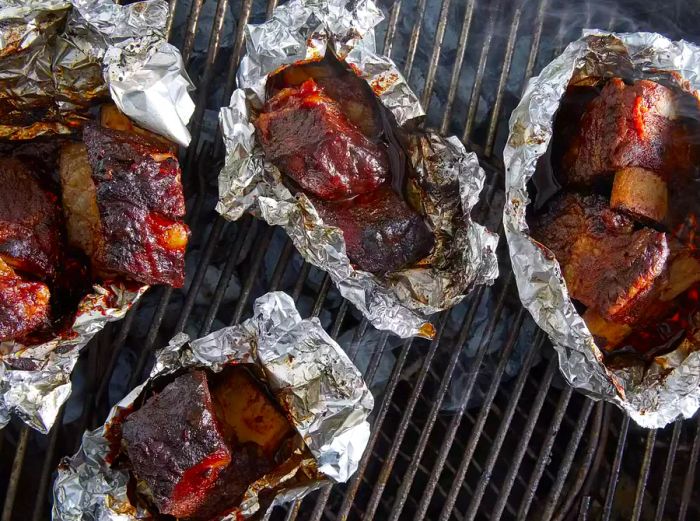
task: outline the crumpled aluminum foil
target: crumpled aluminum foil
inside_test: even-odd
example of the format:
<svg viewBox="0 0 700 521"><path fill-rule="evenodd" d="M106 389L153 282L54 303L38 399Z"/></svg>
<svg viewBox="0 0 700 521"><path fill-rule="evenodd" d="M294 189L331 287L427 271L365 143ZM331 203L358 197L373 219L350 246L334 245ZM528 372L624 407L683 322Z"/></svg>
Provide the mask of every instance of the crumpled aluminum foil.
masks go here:
<svg viewBox="0 0 700 521"><path fill-rule="evenodd" d="M109 0L0 0L0 139L28 139L41 135L72 133L86 119L89 106L110 96L117 106L140 125L186 146L191 138L186 126L193 109L193 103L188 93L193 87L187 75L179 51L165 41L164 29L168 13L167 1L156 0L120 6ZM27 424L44 433L50 430L62 405L70 394L70 374L78 358L80 349L108 322L120 319L148 287L129 282L111 282L94 286L94 291L82 300L70 331L39 345L27 346L12 341L0 342L0 428L5 427L14 412Z"/></svg>
<svg viewBox="0 0 700 521"><path fill-rule="evenodd" d="M700 48L685 41L674 42L656 33L629 33L615 34L590 30L582 38L572 43L536 77L531 79L522 100L511 115L509 137L504 153L506 170L506 202L504 212L504 226L521 300L540 327L548 333L558 354L561 372L571 385L593 398L610 401L623 409L641 426L652 428L662 427L680 417L691 417L700 406L700 352L682 348L656 359L647 370L637 367L615 370L605 367L601 353L581 317L576 311L568 295L558 262L529 236L525 209L530 202L526 184L534 173L539 159L546 151L552 137L555 114L569 82L591 76L660 79L667 83L692 92L700 89Z"/></svg>
<svg viewBox="0 0 700 521"><path fill-rule="evenodd" d="M178 50L166 41L164 33L169 7L165 0L151 0L120 6L109 0L0 0L0 138L29 139L40 135L72 132L87 118L87 110L93 102L105 99L109 96L122 111L140 125L185 146L189 145L190 135L186 127L195 105L187 92L194 88L185 71L183 62Z"/></svg>
<svg viewBox="0 0 700 521"><path fill-rule="evenodd" d="M258 502L260 489L274 484L276 493L271 506L302 497L329 480L344 483L355 471L369 439L368 417L373 407L373 399L358 370L340 347L323 329L317 318L302 320L291 297L281 292L271 292L256 300L253 317L238 326L228 327L191 342L186 335L180 334L158 353L156 363L147 382L135 389L113 408L104 426L84 434L81 447L74 457L63 459L54 486L53 520L57 521L108 520L121 521L152 518L141 506L131 504L127 495L128 471L112 468L106 459L112 450L108 438L111 421L134 403L146 385L156 379L185 367L199 367L218 372L226 365L239 363L252 364L263 373L270 389L302 438L312 457L298 462L275 479L265 476L249 487L238 509L224 518L231 521L252 516L268 505ZM306 482L288 481L300 469L310 478Z"/></svg>
<svg viewBox="0 0 700 521"><path fill-rule="evenodd" d="M282 173L265 159L251 120L264 102L267 76L284 66L302 60L321 59L329 47L372 87L380 102L393 113L399 126L405 127L425 115L420 103L391 59L375 53L373 27L382 20L382 13L371 0L349 1L293 0L275 9L271 20L259 25L248 25L246 35L247 53L242 60L238 74L238 89L233 93L229 107L221 108L220 117L227 152L224 166L219 177L219 200L216 210L227 219L238 220L247 210L273 225L282 226L306 261L328 272L341 294L359 309L375 327L393 332L402 337L420 336L430 338L435 334L427 316L455 305L477 284L490 284L499 275L495 252L498 236L471 220L470 213L478 199L486 177L474 153L468 153L457 137L444 138L431 131L414 131L411 135L408 154L420 185L428 195L423 202L430 223L439 241L431 259L431 266L406 269L380 277L353 268L347 256L342 231L323 223L309 199L303 194L292 195L282 182Z"/></svg>

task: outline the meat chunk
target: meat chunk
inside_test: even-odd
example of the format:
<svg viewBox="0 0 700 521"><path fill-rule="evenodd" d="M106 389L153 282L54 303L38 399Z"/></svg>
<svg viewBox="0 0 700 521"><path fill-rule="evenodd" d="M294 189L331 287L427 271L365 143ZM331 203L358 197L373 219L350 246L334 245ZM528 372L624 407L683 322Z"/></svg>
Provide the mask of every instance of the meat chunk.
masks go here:
<svg viewBox="0 0 700 521"><path fill-rule="evenodd" d="M0 258L0 341L18 339L31 332L48 321L49 305L49 290L45 283L26 281L16 274L13 269Z"/></svg>
<svg viewBox="0 0 700 521"><path fill-rule="evenodd" d="M84 144L71 144L64 147L61 155L60 168L64 207L70 243L82 249L91 259L94 270L101 276L123 275L146 284L169 284L178 288L184 283L184 259L189 231L182 221L185 211L179 165L171 149L159 140L128 132L88 125L84 128Z"/></svg>
<svg viewBox="0 0 700 521"><path fill-rule="evenodd" d="M349 201L332 203L314 200L314 205L325 223L339 228L343 231L347 254L351 261L363 270L376 273L381 272L391 272L413 264L429 254L434 244L434 236L420 215L412 209L390 188L385 186L369 194L359 196Z"/></svg>
<svg viewBox="0 0 700 521"><path fill-rule="evenodd" d="M626 167L638 167L656 172L664 177L671 173L667 169L666 158L672 138L673 120L675 116L675 106L674 93L669 89L652 81L642 80L628 86L619 78L614 78L607 83L598 97L591 102L581 120L578 134L564 158L564 167L567 172L567 181L576 184L589 185L602 176L608 176Z"/></svg>
<svg viewBox="0 0 700 521"><path fill-rule="evenodd" d="M644 222L660 223L665 220L668 210L668 190L665 181L654 172L638 167L627 167L618 171L615 175L610 202L611 208L625 212Z"/></svg>
<svg viewBox="0 0 700 521"><path fill-rule="evenodd" d="M347 119L338 103L329 97L311 79L304 82L300 87L283 89L267 102L256 123L258 132L266 157L305 191L324 200L338 200L369 192L375 189L389 178L389 163L385 146L371 141Z"/></svg>
<svg viewBox="0 0 700 521"><path fill-rule="evenodd" d="M0 248L0 257L8 264L18 270L26 272L43 279L53 278L60 261L61 249L61 215L56 196L43 188L35 177L17 158L0 158L0 165Z"/></svg>
<svg viewBox="0 0 700 521"><path fill-rule="evenodd" d="M150 489L153 500L160 513L186 518L198 510L207 498L207 491L213 487L220 473L231 461L231 454L215 415L206 375L204 371L191 371L177 378L157 394L149 398L142 407L127 417L122 426L122 440L136 477L146 483Z"/></svg>
<svg viewBox="0 0 700 521"><path fill-rule="evenodd" d="M657 297L666 282L669 251L666 234L647 228L633 231L631 221L607 208L604 198L595 195L584 197L574 194L567 194L554 201L548 212L535 220L532 227L532 236L553 250L560 264L571 297L592 308L605 320L618 323L633 324L642 317L646 305Z"/></svg>

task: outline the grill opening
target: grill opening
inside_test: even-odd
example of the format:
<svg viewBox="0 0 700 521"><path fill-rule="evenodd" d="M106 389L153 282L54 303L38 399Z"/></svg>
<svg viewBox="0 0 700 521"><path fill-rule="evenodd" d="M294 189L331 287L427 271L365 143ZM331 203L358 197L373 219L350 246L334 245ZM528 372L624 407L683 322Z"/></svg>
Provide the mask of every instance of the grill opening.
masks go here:
<svg viewBox="0 0 700 521"><path fill-rule="evenodd" d="M73 375L73 393L48 436L35 433L15 420L0 435L0 496L4 499L0 521L50 519L51 486L57 461L77 450L82 432L102 424L111 406L148 375L155 351L181 330L195 337L249 317L254 298L273 289L285 290L295 298L303 316L317 316L363 371L376 397L369 447L355 476L345 485L327 486L300 501L274 510L269 518L282 520L361 519L519 519L700 520L700 500L695 492L700 446L700 416L652 432L637 427L612 405L596 403L569 388L560 376L550 343L520 304L509 264L505 239L499 244L500 279L490 288L479 288L460 305L435 317L439 333L434 342L418 339L405 341L373 329L336 291L326 274L304 262L283 232L247 216L232 224L215 215L216 177L224 155L216 115L235 87L235 72L243 51L244 24L264 22L276 5L276 0L170 0L169 38L181 51L196 86L191 146L182 156L189 224L193 233L187 260L187 283L181 291L156 286L120 322L109 324L84 350ZM377 32L377 46L397 62L428 111L426 124L462 138L479 156L489 178L474 216L493 230L500 231L504 173L501 154L507 135L507 120L528 80L586 28L659 31L674 39L697 40L700 11L692 4L676 0L663 8L640 0L569 2L555 0L379 0L386 17Z"/></svg>

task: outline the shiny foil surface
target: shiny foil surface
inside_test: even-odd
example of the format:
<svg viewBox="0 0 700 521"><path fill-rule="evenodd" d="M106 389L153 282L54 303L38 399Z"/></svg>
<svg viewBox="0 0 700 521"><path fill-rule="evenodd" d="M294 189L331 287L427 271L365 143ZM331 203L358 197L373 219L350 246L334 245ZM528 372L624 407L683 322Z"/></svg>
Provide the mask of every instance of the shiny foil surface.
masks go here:
<svg viewBox="0 0 700 521"><path fill-rule="evenodd" d="M534 174L538 159L545 154L552 136L555 115L569 82L582 80L588 77L620 77L659 80L695 94L700 88L700 48L685 41L674 42L656 33L632 33L612 34L592 29L572 43L537 76L530 80L522 100L511 115L509 137L504 153L506 172L506 202L504 212L504 227L520 297L540 327L547 332L557 352L561 372L570 384L594 399L604 399L621 407L641 426L658 429L680 417L691 417L700 406L700 352L681 347L670 353L655 358L649 367L635 366L614 370L605 367L602 354L568 295L559 264L550 251L535 242L529 235L525 208L531 203L526 184Z"/></svg>
<svg viewBox="0 0 700 521"><path fill-rule="evenodd" d="M293 465L287 465L283 472L277 469L250 485L237 509L223 519L230 520L250 517L266 508L299 498L328 481L344 482L355 472L368 441L370 430L367 419L374 405L373 398L360 373L337 343L325 332L317 318L302 320L291 297L281 292L271 292L255 300L253 317L237 326L225 328L194 341L181 333L158 353L156 363L147 381L132 391L114 407L103 427L84 434L80 451L60 464L54 487L53 519L65 521L152 519L151 515L141 506L132 504L127 494L128 471L113 468L106 460L111 451L109 437L110 423L133 404L144 388L153 380L183 368L207 368L215 372L230 364L251 364L262 377L302 439L307 450L301 451ZM260 504L259 493L273 489L275 496L271 504Z"/></svg>
<svg viewBox="0 0 700 521"><path fill-rule="evenodd" d="M165 40L168 5L165 0L152 0L121 6L109 0L0 0L0 140L19 140L76 132L91 115L87 111L96 104L111 99L121 110L139 125L185 146L191 141L187 124L195 106L188 92L194 88L186 73L180 52ZM27 346L11 341L0 342L0 428L8 423L13 413L33 428L45 433L49 431L71 390L70 375L81 349L107 322L121 319L130 307L149 287L133 283L112 282L94 286L94 292L82 299L71 329L40 345Z"/></svg>
<svg viewBox="0 0 700 521"><path fill-rule="evenodd" d="M239 68L237 85L228 107L221 108L220 117L226 148L226 160L219 177L219 200L216 210L227 219L237 220L247 211L273 225L282 226L306 261L327 272L342 295L361 311L376 328L390 331L402 337L418 336L430 338L436 333L428 317L459 302L476 285L490 283L499 275L495 252L498 236L471 220L470 214L483 187L485 176L475 154L468 152L456 137L444 138L429 130L412 130L425 114L420 103L391 59L376 53L373 28L382 20L382 13L371 0L332 0L325 2L309 0L292 0L275 9L271 20L259 25L248 25L246 32L246 53ZM284 66L300 61L321 59L330 48L369 84L381 103L394 115L397 123L409 136L407 152L417 183L426 195L421 203L437 241L429 262L380 276L355 269L348 259L342 232L337 228L324 224L310 200L302 193L294 195L284 185L281 172L265 158L252 122L265 101L265 86L269 76Z"/></svg>

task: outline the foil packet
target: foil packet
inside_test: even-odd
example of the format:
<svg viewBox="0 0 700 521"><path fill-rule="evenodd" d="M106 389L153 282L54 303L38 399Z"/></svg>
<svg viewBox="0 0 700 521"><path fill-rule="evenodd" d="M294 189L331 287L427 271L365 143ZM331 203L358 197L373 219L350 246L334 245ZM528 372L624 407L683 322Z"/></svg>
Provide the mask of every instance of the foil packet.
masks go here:
<svg viewBox="0 0 700 521"><path fill-rule="evenodd" d="M291 297L281 292L271 292L255 300L253 317L239 325L222 329L192 342L185 334L180 334L158 353L156 363L147 381L132 391L113 408L103 427L84 434L80 451L60 464L54 487L53 520L72 521L93 519L121 521L153 518L142 506L132 504L127 493L129 471L113 468L108 461L116 440L110 438L110 430L115 419L132 405L142 392L152 381L184 368L206 368L217 373L230 364L251 364L263 378L301 438L306 448L292 464L283 464L284 472L273 471L249 486L238 508L222 519L231 521L250 517L278 504L300 498L327 482L344 482L355 472L368 441L370 432L367 418L373 407L373 398L360 373L337 343L325 332L317 318L302 320ZM263 501L261 495L274 489L274 499Z"/></svg>
<svg viewBox="0 0 700 521"><path fill-rule="evenodd" d="M504 153L506 172L506 202L504 210L504 227L521 301L541 328L548 334L558 355L560 370L570 384L592 398L606 400L619 406L640 426L657 429L681 417L690 418L700 406L700 352L683 344L673 352L655 358L648 367L634 366L616 369L606 367L600 350L568 295L559 264L551 252L529 237L525 210L531 202L526 184L536 171L538 161L547 151L553 132L554 119L567 87L572 80L577 83L589 77L619 77L655 80L696 95L700 85L700 48L685 41L674 42L656 33L612 33L588 29L582 38L573 42L536 77L531 79L521 101L511 115L509 136Z"/></svg>
<svg viewBox="0 0 700 521"><path fill-rule="evenodd" d="M232 94L230 105L221 109L220 118L226 149L225 164L219 176L219 200L216 210L228 220L237 220L247 211L273 225L282 226L306 261L327 272L342 295L354 305L376 328L391 331L401 337L433 337L435 331L427 316L456 305L475 285L492 283L499 273L495 253L498 236L472 220L470 214L477 202L485 180L485 174L474 153L468 153L456 137L444 138L431 131L413 130L423 117L424 112L417 98L392 60L376 53L374 28L384 17L372 0L319 2L311 0L293 0L275 9L270 20L260 25L248 25L246 32L247 54L243 57L238 74L238 89ZM380 276L355 269L347 257L343 233L337 228L324 224L310 200L302 193L293 195L284 184L279 170L265 159L252 122L265 101L265 89L268 76L293 63L322 59L327 52L332 52L370 86L381 104L392 113L398 126L408 135L407 154L416 182L426 195L421 202L437 241L429 262Z"/></svg>
<svg viewBox="0 0 700 521"><path fill-rule="evenodd" d="M191 141L186 125L195 107L188 93L193 88L178 50L166 42L164 33L169 6L165 0L153 0L121 6L109 0L0 0L0 140L14 140L73 133L89 116L88 109L95 104L110 99L137 124L185 146ZM25 345L12 341L0 342L0 429L6 425L14 413L29 426L44 433L49 431L71 390L70 375L82 348L107 322L121 319L148 286L125 281L108 281L94 286L94 291L81 299L72 326L49 341L36 345Z"/></svg>

